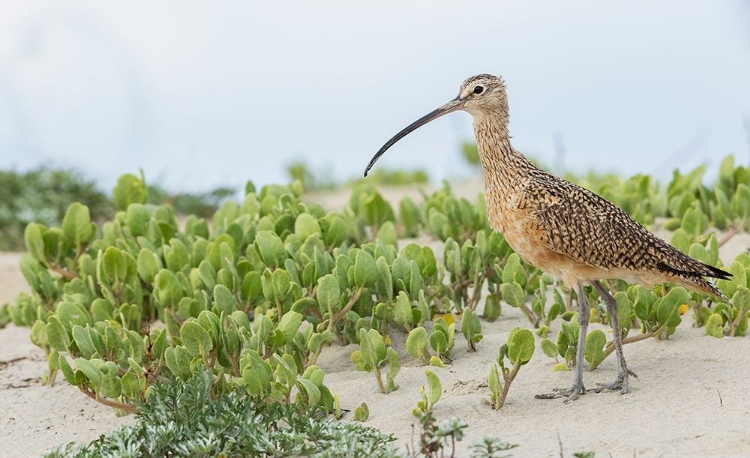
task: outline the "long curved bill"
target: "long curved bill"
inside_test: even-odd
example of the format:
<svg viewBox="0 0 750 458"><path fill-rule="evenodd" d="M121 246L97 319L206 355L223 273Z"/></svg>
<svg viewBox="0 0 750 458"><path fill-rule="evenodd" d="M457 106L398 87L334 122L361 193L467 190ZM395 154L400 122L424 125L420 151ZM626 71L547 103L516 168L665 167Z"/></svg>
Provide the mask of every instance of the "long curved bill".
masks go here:
<svg viewBox="0 0 750 458"><path fill-rule="evenodd" d="M445 104L435 110L420 118L402 130L385 143L373 157L364 171L365 178L376 162L389 148L410 133L422 126L444 115L462 109L465 102L458 97Z"/></svg>

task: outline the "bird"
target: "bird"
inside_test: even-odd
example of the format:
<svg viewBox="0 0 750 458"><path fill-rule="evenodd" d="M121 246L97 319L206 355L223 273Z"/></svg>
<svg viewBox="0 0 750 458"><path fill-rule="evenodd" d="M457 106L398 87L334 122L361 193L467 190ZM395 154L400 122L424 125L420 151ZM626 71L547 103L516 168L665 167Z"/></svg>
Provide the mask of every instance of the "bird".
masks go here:
<svg viewBox="0 0 750 458"><path fill-rule="evenodd" d="M493 229L502 233L512 249L529 264L557 278L576 291L580 310L578 314L579 332L572 385L570 389L557 389L552 393L536 396L544 399L565 397L567 402L576 400L587 391L583 383L583 356L590 313L583 287L588 284L596 290L605 304L610 318L617 362L617 376L613 382L602 384L591 391L619 390L622 395L629 392L629 375L636 375L628 369L624 356L616 300L602 284L602 280L617 279L650 287L665 282L726 299L723 293L704 277L723 279L731 277L728 272L693 259L653 234L620 208L595 193L539 168L512 146L509 131L509 111L506 84L502 78L488 74L480 74L467 79L461 84L458 96L410 124L387 141L372 158L365 170L365 176L384 153L405 136L428 123L452 112L464 111L473 116L473 127L483 174L488 222Z"/></svg>

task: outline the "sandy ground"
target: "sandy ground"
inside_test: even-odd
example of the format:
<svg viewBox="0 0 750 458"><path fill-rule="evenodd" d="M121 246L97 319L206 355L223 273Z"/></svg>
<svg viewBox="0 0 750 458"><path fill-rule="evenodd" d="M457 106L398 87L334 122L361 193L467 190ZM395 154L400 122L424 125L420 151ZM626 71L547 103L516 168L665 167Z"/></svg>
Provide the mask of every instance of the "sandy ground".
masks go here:
<svg viewBox="0 0 750 458"><path fill-rule="evenodd" d="M484 338L476 354L467 354L464 338L457 335L453 362L447 369L431 368L441 377L444 393L434 412L441 421L453 415L469 423L465 440L460 443L457 456L468 456L468 445L484 436L495 436L520 446L511 452L513 456L547 457L572 456L574 452L593 451L600 457L626 457L747 456L750 452L750 340L746 338L713 338L703 336L703 329L692 329L689 314L668 341L650 339L624 347L629 366L639 377L631 380L632 391L623 397L617 393L589 394L567 405L560 400L536 400L533 395L570 385L571 372L551 372L554 362L538 349L531 362L520 371L502 411L493 411L486 403L489 394L485 384L489 367L512 327L529 325L519 312L505 305L502 318L495 323L483 323ZM11 325L0 332L0 457L38 456L53 447L72 441L86 442L131 421L133 417L117 418L109 408L97 404L61 380L53 388L41 386L39 380L46 368L45 356L29 341L28 330ZM398 436L401 445L411 443L414 420L410 413L419 398L419 387L426 383L424 368L402 353L402 369L396 380L400 388L389 395L379 394L372 374L355 371L348 358L354 346L327 348L319 361L331 391L341 394L342 407L350 410L364 401L369 405L370 417L367 424ZM0 303L10 301L27 286L17 267L19 254L0 254ZM609 381L615 377L615 357L608 358L596 371L584 373L586 386ZM750 246L750 236L741 233L722 248L722 259L726 262ZM315 196L328 208L341 208L346 201L345 196ZM478 184L458 193L472 199L480 189ZM591 329L600 328L609 334L609 329L593 323ZM555 336L559 326L553 325L551 336ZM394 337L398 350L404 349Z"/></svg>

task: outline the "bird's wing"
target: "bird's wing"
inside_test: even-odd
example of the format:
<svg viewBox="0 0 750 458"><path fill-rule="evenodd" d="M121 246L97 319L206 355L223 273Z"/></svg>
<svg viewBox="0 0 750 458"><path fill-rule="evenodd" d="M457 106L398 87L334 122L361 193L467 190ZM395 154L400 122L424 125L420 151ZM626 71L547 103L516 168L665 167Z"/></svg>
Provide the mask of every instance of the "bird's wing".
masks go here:
<svg viewBox="0 0 750 458"><path fill-rule="evenodd" d="M618 207L592 192L558 177L548 176L531 179L526 188L527 201L547 232L548 248L587 265L609 270L625 269L636 271L656 271L705 276L716 276L716 270L684 254L650 232Z"/></svg>

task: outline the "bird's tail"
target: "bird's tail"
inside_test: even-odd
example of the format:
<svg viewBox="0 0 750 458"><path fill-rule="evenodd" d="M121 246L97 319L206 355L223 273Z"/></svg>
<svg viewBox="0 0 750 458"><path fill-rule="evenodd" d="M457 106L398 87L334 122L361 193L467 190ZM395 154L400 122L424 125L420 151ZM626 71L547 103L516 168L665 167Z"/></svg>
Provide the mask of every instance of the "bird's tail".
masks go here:
<svg viewBox="0 0 750 458"><path fill-rule="evenodd" d="M665 264L660 263L658 266L660 270L668 272L671 277L670 281L691 290L703 292L716 296L724 300L728 298L714 285L703 277L708 277L726 280L732 277L730 273L716 267L701 263L700 264L702 268L700 272L688 272L670 267Z"/></svg>

